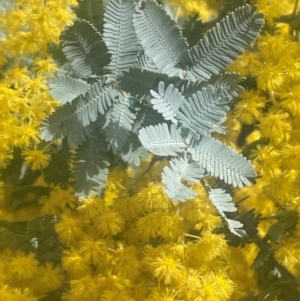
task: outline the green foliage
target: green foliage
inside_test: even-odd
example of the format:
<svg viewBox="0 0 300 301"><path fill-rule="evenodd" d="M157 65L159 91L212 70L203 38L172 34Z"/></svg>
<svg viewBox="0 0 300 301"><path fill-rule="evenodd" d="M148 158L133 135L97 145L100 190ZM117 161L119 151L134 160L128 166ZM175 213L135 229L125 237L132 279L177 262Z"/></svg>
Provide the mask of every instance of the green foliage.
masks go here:
<svg viewBox="0 0 300 301"><path fill-rule="evenodd" d="M212 132L226 133L221 125L226 119L229 101L244 89L239 84L243 79L236 74L219 73L254 40L263 25L262 14L255 13L256 7L245 6L238 9L220 22L197 45L190 49L180 29L162 7L152 0L141 1L138 5L132 0L111 0L105 9L102 33L102 21L96 22L96 16L102 16L102 5L87 0L81 2L76 11L78 19L61 34L63 52L75 72L82 79L74 78L72 73L54 78L49 84L52 95L60 99L64 104L44 121L41 128L41 138L48 141L66 137L70 147L77 146L73 171L76 191L80 194L86 195L92 190L101 195L108 173L108 156L111 152L129 164L140 165L140 158L147 157L147 151L159 156L172 156L169 167L165 167L162 174L162 181L165 186L165 192L171 199L183 201L196 195L194 191L188 187L188 182L196 182L206 175L217 177L229 184L240 187L251 184L248 179L256 176L250 162L244 157L211 137ZM221 190L216 189L209 192L211 200L226 222L231 232L238 234L236 228L241 228L241 223L227 218L224 213L233 209L230 195Z"/></svg>

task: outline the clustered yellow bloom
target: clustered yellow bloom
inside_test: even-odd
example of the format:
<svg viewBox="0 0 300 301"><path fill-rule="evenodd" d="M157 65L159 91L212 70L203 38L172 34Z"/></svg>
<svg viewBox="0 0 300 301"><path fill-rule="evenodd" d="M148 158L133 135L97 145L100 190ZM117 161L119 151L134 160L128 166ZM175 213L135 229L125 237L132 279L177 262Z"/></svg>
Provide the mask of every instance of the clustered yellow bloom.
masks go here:
<svg viewBox="0 0 300 301"><path fill-rule="evenodd" d="M58 103L52 99L48 92L47 83L47 78L53 75L58 69L47 50L49 43L58 43L60 33L66 25L71 24L74 14L69 10L68 6L77 2L73 0L66 1L62 0L43 1L35 0L18 0L12 8L0 15L0 27L2 34L0 41L0 63L1 69L0 94L1 106L0 110L1 144L0 148L1 168L5 165L14 147L27 148L23 153L26 164L35 170L43 168L49 163L49 158L43 150L35 148L39 141L39 128L40 122L56 108Z"/></svg>
<svg viewBox="0 0 300 301"><path fill-rule="evenodd" d="M255 273L250 267L259 250L254 244L238 247L229 246L227 238L216 231L222 224L221 218L209 200L202 186L198 184L192 184L192 188L197 192L197 197L182 203L171 201L164 193L162 184L157 182L161 166L156 166L149 173L141 176L133 169L122 170L115 168L111 170L104 197L99 199L93 195L83 200L76 197L71 186L52 186L49 194L40 198L38 204L18 210L19 214L7 210L8 197L13 189L10 184L0 180L0 219L13 220L28 220L31 216L54 214L59 221L53 225L62 246L61 254L56 262L48 261L41 264L34 253L4 248L0 250L0 300L17 301L36 301L46 297L50 291L62 290L62 301L96 300L111 301L216 301L237 300L258 288ZM266 142L257 146L250 155L261 177L253 188L247 187L235 193L236 202L248 195L251 196L240 204L241 209L254 208L265 216L277 213L280 207L300 211L300 155L300 140L299 136L300 120L300 62L298 56L300 47L283 25L268 35L261 36L256 44L242 54L228 69L256 79L257 89L243 91L233 113L226 123L230 129L229 142L234 148L240 129L240 123L256 125L256 129L248 138L249 143L264 137ZM11 156L13 148L21 147L25 165L35 171L47 167L50 159L49 147L40 144L38 128L41 120L55 109L57 103L48 95L46 81L58 69L47 53L48 43L57 42L60 33L73 17L67 6L77 3L72 0L16 0L14 9L0 15L0 25L5 34L0 43L0 64L2 68L2 76L0 82L0 122L1 128L0 163L2 168ZM300 222L294 234L287 234L272 247L275 259L297 277L300 272ZM216 14L219 1L198 0L190 1L173 0L169 2L181 7L180 12L186 14L200 11L202 21L208 20ZM276 19L291 8L294 1L279 1L253 0L265 13L268 26L277 25ZM267 222L259 225L259 235L266 235ZM40 186L46 186L42 175L34 183ZM150 162L144 160L141 170Z"/></svg>
<svg viewBox="0 0 300 301"><path fill-rule="evenodd" d="M55 228L61 241L65 247L62 256L62 267L67 272L70 283L70 290L63 295L63 300L81 300L85 298L92 300L155 300L170 300L212 300L229 300L235 291L238 281L233 281L227 271L229 262L227 259L231 252L223 235L214 234L213 231L219 226L221 221L200 184L194 184L193 188L199 192L198 197L185 203L172 202L164 193L162 183L149 183L145 185L143 179L139 180L135 185L134 191L129 191L130 183L130 171L116 169L112 171L107 184L108 188L103 199L96 198L92 196L84 200L76 207L61 214ZM197 235L198 231L202 229L202 235ZM109 187L113 188L113 194Z"/></svg>
<svg viewBox="0 0 300 301"><path fill-rule="evenodd" d="M244 188L236 193L237 200L249 195L248 199L240 205L245 208L256 208L256 212L267 216L278 213L282 209L300 211L299 197L300 193L299 179L300 175L299 141L300 91L299 87L300 73L299 57L300 45L293 33L289 28L288 24L279 23L277 19L283 15L292 15L297 1L277 1L253 0L250 4L258 4L258 9L264 12L266 21L271 30L264 32L250 48L245 52L229 67L228 71L235 71L255 79L258 87L254 90L247 90L239 95L240 101L235 105L234 114L241 123L254 125L256 129L247 139L248 143L256 141L262 141L251 150L250 157L255 166L257 171L262 177L258 179L254 188ZM299 226L293 234L287 234L273 245L274 256L278 263L283 265L293 274L298 277L300 272L298 259L299 247ZM266 224L260 223L260 234L264 236L267 229Z"/></svg>

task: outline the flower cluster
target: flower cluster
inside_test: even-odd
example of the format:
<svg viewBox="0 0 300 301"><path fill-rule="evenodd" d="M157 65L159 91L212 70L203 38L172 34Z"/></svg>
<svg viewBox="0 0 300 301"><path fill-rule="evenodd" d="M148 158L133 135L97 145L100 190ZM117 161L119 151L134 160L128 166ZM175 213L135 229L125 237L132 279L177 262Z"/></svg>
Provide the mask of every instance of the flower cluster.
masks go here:
<svg viewBox="0 0 300 301"><path fill-rule="evenodd" d="M1 91L0 123L1 127L0 166L4 172L0 182L0 300L17 301L36 301L55 296L64 301L90 300L117 301L181 301L236 301L256 293L264 293L260 286L261 276L257 271L261 268L269 276L283 270L293 281L300 275L300 224L297 217L300 212L300 143L299 139L300 117L300 62L298 56L300 49L296 30L292 31L291 26L279 22L282 15L289 15L294 9L294 1L288 0L277 1L251 0L265 13L267 24L261 37L227 69L252 78L253 84L246 85L227 121L230 131L226 143L241 151L243 139L260 176L254 186L237 191L234 198L239 204L239 210L248 214L247 230L255 230L255 218L251 217L249 209L255 208L255 214L259 215L258 233L249 231L249 240L242 243L224 230L224 222L210 201L202 185L192 184L198 196L183 203L169 200L159 179L162 167L159 161L145 174L150 162L145 159L138 171L130 167L122 169L117 167L111 169L105 194L101 199L91 194L86 200L75 197L71 182L48 185L42 171L49 165L51 146L40 142L38 129L41 121L59 105L48 93L46 81L57 69L47 50L49 43L57 43L61 31L72 22L74 15L69 5L76 5L76 0L15 0L13 8L0 15L0 24L3 35L0 41ZM181 7L180 14L185 15L200 11L202 22L217 17L220 1L192 1L170 0L170 3ZM24 163L23 167L9 163L14 162L17 150ZM275 264L274 270L264 270L264 262ZM255 259L262 251L262 243L266 251L261 261ZM244 134L244 127L251 128L251 134ZM38 219L37 229L30 221Z"/></svg>
<svg viewBox="0 0 300 301"><path fill-rule="evenodd" d="M71 22L74 17L68 6L77 2L73 0L46 1L34 0L16 0L12 7L0 15L0 28L2 35L0 42L0 63L1 69L0 92L1 103L0 114L1 139L0 154L0 164L3 168L12 156L12 150L17 147L22 148L25 164L35 169L44 168L48 163L47 148L38 146L39 142L39 128L40 122L56 108L58 104L49 94L46 82L58 69L48 52L48 45L59 41L60 32Z"/></svg>

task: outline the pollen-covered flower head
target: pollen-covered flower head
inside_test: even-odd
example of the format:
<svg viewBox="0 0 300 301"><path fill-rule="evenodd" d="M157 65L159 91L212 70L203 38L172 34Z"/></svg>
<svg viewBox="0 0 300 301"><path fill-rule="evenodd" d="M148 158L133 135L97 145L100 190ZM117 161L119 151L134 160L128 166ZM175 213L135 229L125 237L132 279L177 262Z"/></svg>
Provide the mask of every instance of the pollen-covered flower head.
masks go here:
<svg viewBox="0 0 300 301"><path fill-rule="evenodd" d="M11 265L10 265L12 273L19 279L27 279L31 278L36 274L38 270L38 266L39 262L38 261L35 257L34 253L25 254L25 253L20 252L14 256L11 261Z"/></svg>

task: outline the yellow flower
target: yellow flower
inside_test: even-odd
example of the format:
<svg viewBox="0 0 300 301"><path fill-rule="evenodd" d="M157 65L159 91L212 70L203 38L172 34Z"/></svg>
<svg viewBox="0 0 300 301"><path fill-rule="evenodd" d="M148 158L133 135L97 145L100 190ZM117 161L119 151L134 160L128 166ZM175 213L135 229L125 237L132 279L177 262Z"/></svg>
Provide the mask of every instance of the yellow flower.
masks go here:
<svg viewBox="0 0 300 301"><path fill-rule="evenodd" d="M269 112L267 115L260 120L259 128L260 128L262 136L269 138L270 138L271 142L275 144L275 145L281 142L285 139L288 139L289 135L289 133L291 130L291 124L288 119L289 115L287 113L277 112L278 113L273 112Z"/></svg>
<svg viewBox="0 0 300 301"><path fill-rule="evenodd" d="M60 288L63 282L64 278L64 276L63 271L59 265L54 266L54 264L50 262L46 262L43 266L39 267L38 274L36 280L38 287L35 289L45 292L53 290Z"/></svg>
<svg viewBox="0 0 300 301"><path fill-rule="evenodd" d="M206 263L210 262L217 257L225 254L227 247L227 245L223 235L213 234L209 232L205 232L198 240L196 243L189 243L187 246L187 253L189 265L193 267L197 267ZM203 254L200 257L199 254Z"/></svg>
<svg viewBox="0 0 300 301"><path fill-rule="evenodd" d="M281 151L282 160L282 164L281 164L283 169L300 169L300 145L298 144L296 145L286 144L282 146Z"/></svg>
<svg viewBox="0 0 300 301"><path fill-rule="evenodd" d="M273 248L275 250L274 257L278 262L279 263L283 265L289 269L293 269L294 266L300 262L300 249L299 240L295 238L289 237L285 237L279 241Z"/></svg>
<svg viewBox="0 0 300 301"><path fill-rule="evenodd" d="M256 52L251 52L247 50L244 52L234 61L226 68L226 71L231 72L237 72L242 76L251 76L256 72L262 67L262 64L259 59L259 54Z"/></svg>
<svg viewBox="0 0 300 301"><path fill-rule="evenodd" d="M12 291L14 291L14 296L13 300L16 301L38 301L38 298L34 296L33 292L31 291L27 288L16 288Z"/></svg>
<svg viewBox="0 0 300 301"><path fill-rule="evenodd" d="M74 193L74 188L71 186L67 187L69 188L64 189L59 185L57 185L51 189L50 194L48 197L44 197L41 201L43 205L42 211L46 214L49 214L47 213L58 215L65 211L66 208L69 208L74 209L76 206L78 201L77 198Z"/></svg>
<svg viewBox="0 0 300 301"><path fill-rule="evenodd" d="M39 124L38 122L28 121L30 122L24 122L19 126L20 144L25 147L27 147L31 146L31 145L39 142L40 133L38 132Z"/></svg>
<svg viewBox="0 0 300 301"><path fill-rule="evenodd" d="M172 256L167 256L163 253L161 253L161 255L154 258L149 259L148 264L148 266L152 272L154 276L154 277L158 279L158 281L162 281L167 285L181 278L182 274L185 269L185 268L178 260L171 257Z"/></svg>
<svg viewBox="0 0 300 301"><path fill-rule="evenodd" d="M224 273L220 273L216 274L213 272L210 273L202 276L201 279L202 284L201 288L199 292L199 297L195 297L195 301L222 301L229 300L232 294L234 289L234 285L233 281L229 279L227 275Z"/></svg>
<svg viewBox="0 0 300 301"><path fill-rule="evenodd" d="M36 170L45 168L49 163L49 161L51 157L49 153L49 147L47 146L41 149L38 149L36 145L33 149L26 148L26 149L22 151L22 157L25 157L24 164L28 166L33 170Z"/></svg>
<svg viewBox="0 0 300 301"><path fill-rule="evenodd" d="M259 50L259 54L262 56L263 60L269 63L273 63L275 65L274 63L278 63L287 52L288 47L286 47L286 37L285 37L281 35L272 35L266 34L268 35L261 35L257 40L257 45Z"/></svg>
<svg viewBox="0 0 300 301"><path fill-rule="evenodd" d="M258 88L262 90L271 92L272 91L277 90L283 85L285 78L286 75L283 66L271 63L265 63L262 67L261 69L257 70L254 74L257 78L257 84Z"/></svg>
<svg viewBox="0 0 300 301"><path fill-rule="evenodd" d="M148 301L180 301L176 297L176 292L173 291L167 288L166 290L160 289L155 289L154 292L152 292L150 296L147 300Z"/></svg>
<svg viewBox="0 0 300 301"><path fill-rule="evenodd" d="M15 299L15 297L13 291L9 287L8 285L1 282L0 283L0 300L9 301L14 301Z"/></svg>
<svg viewBox="0 0 300 301"><path fill-rule="evenodd" d="M123 228L124 222L121 215L119 213L107 210L100 212L99 212L98 216L94 223L98 230L100 236L104 237L108 235L115 235L120 232L121 232L122 228Z"/></svg>
<svg viewBox="0 0 300 301"><path fill-rule="evenodd" d="M46 75L49 76L52 76L54 72L58 71L58 67L56 66L51 58L41 59L42 58L37 58L34 62L35 67L31 70L38 72L36 73L40 76Z"/></svg>
<svg viewBox="0 0 300 301"><path fill-rule="evenodd" d="M31 278L37 273L38 269L38 264L39 264L36 258L35 259L35 254L31 253L27 255L23 253L19 252L17 255L12 258L11 265L11 270L14 275L19 279L27 279Z"/></svg>
<svg viewBox="0 0 300 301"><path fill-rule="evenodd" d="M167 241L173 240L178 241L183 234L183 230L179 227L182 223L182 218L174 213L167 213L163 211L161 212L156 212L150 213L138 219L136 223L136 227L135 231L141 240L147 241L151 238L159 237L160 236Z"/></svg>
<svg viewBox="0 0 300 301"><path fill-rule="evenodd" d="M116 260L115 258L114 263L116 274L123 278L127 278L131 281L135 279L140 272L139 269L141 264L140 261L137 256L137 251L135 247L131 245L131 246L124 248L122 247L118 249L114 255L116 255Z"/></svg>
<svg viewBox="0 0 300 301"><path fill-rule="evenodd" d="M168 197L164 192L165 186L161 183L154 183L152 182L148 184L148 185L145 189L141 189L133 198L137 200L136 201L141 203L143 212L150 212L154 210L167 210L173 207L174 205Z"/></svg>
<svg viewBox="0 0 300 301"><path fill-rule="evenodd" d="M61 260L62 260L62 267L71 274L72 277L76 277L86 275L84 274L89 274L91 270L90 261L91 260L85 260L82 256L78 249L74 248L72 248L68 250L64 250L63 253Z"/></svg>
<svg viewBox="0 0 300 301"><path fill-rule="evenodd" d="M288 91L281 93L280 97L284 100L281 102L281 106L285 109L289 111L294 116L300 116L300 85L296 85L288 87Z"/></svg>
<svg viewBox="0 0 300 301"><path fill-rule="evenodd" d="M294 191L295 187L294 181L292 176L291 171L288 173L283 173L282 171L274 170L277 172L272 172L274 173L265 177L266 184L263 188L264 194L268 197L272 199L282 205L286 205L289 202L290 198L291 192Z"/></svg>
<svg viewBox="0 0 300 301"><path fill-rule="evenodd" d="M246 124L251 124L259 120L262 116L262 110L265 106L266 100L262 95L257 92L255 92L252 90L245 90L239 94L239 98L241 99L235 106L234 111L234 115L242 122Z"/></svg>
<svg viewBox="0 0 300 301"><path fill-rule="evenodd" d="M90 275L87 275L79 279L73 280L70 281L70 285L72 290L72 295L73 293L76 298L80 297L82 301L83 300L100 300L100 292L98 287L97 278Z"/></svg>
<svg viewBox="0 0 300 301"><path fill-rule="evenodd" d="M106 248L104 247L106 244L105 240L97 240L91 237L87 236L86 237L79 241L79 251L82 257L87 261L89 260L91 264L96 264L104 260L105 256L107 252Z"/></svg>
<svg viewBox="0 0 300 301"><path fill-rule="evenodd" d="M251 153L250 158L255 166L257 171L262 174L270 174L276 167L278 168L281 161L281 157L279 151L273 147L268 145L257 145L256 149L251 150Z"/></svg>
<svg viewBox="0 0 300 301"><path fill-rule="evenodd" d="M82 224L79 218L74 216L70 215L71 214L66 212L62 214L61 215L59 222L54 225L56 231L59 237L60 241L68 246L71 246L75 244L80 239L84 236L84 233L82 229Z"/></svg>

